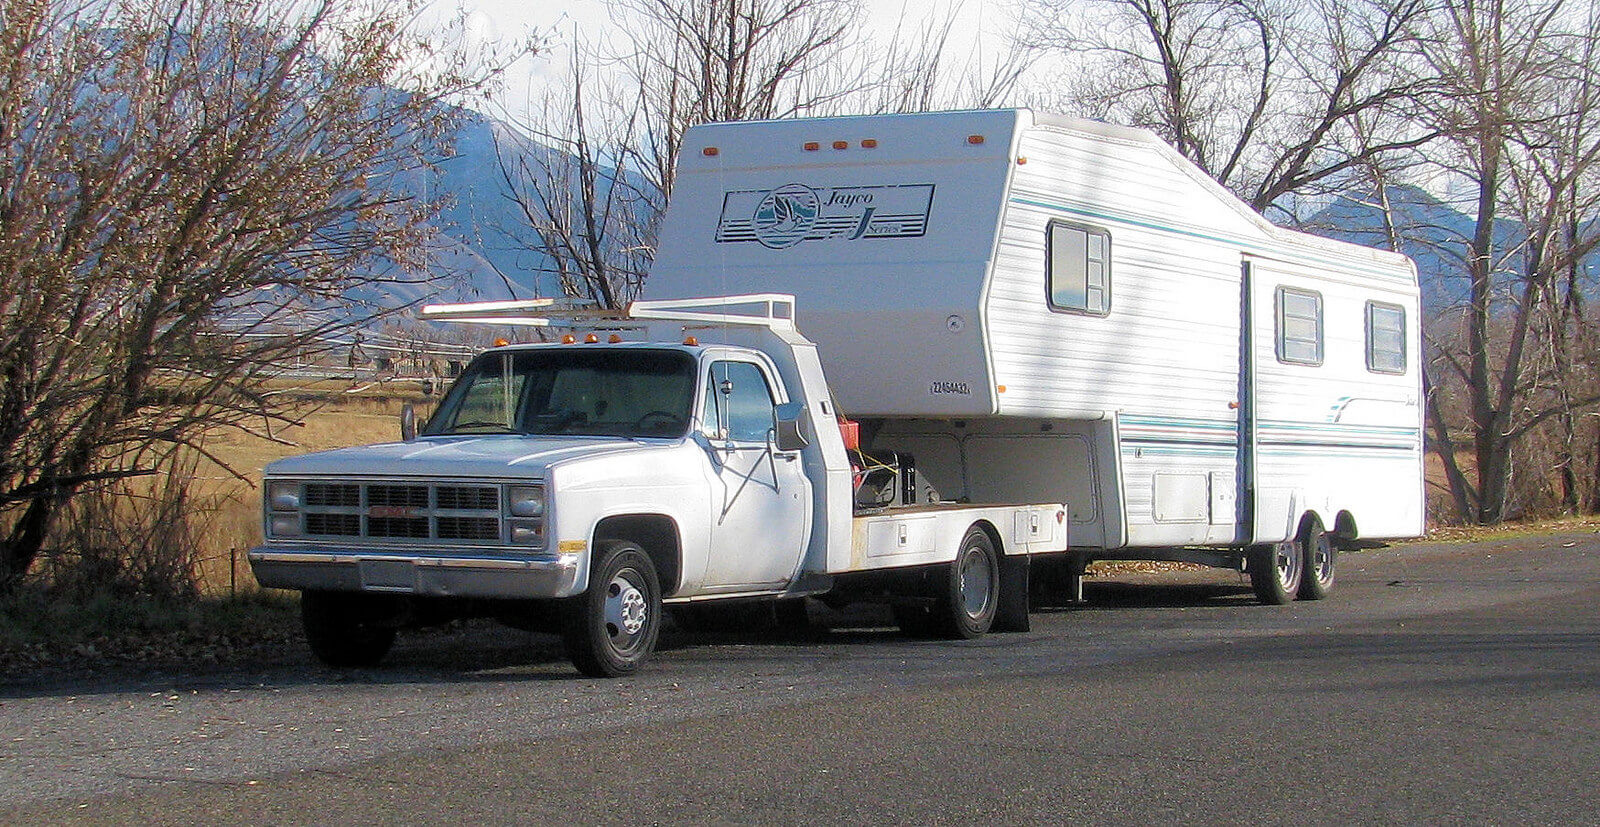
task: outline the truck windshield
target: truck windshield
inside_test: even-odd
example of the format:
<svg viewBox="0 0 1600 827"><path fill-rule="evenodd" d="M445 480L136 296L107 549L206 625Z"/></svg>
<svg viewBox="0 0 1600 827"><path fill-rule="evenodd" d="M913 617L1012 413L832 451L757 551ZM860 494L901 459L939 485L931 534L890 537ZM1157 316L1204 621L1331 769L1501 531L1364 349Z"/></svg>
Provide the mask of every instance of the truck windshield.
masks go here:
<svg viewBox="0 0 1600 827"><path fill-rule="evenodd" d="M473 361L454 384L423 432L428 435L511 433L535 435L586 435L632 437L682 437L687 431L695 384L695 359L681 351L613 348L604 350L561 347L485 353Z"/></svg>

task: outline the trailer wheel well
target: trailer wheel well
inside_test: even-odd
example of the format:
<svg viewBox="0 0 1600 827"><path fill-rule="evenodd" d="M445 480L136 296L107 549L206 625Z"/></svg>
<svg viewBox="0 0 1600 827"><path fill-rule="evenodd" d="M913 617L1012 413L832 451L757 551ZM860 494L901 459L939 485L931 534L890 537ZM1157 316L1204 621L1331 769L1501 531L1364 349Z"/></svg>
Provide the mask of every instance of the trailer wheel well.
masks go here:
<svg viewBox="0 0 1600 827"><path fill-rule="evenodd" d="M1348 511L1340 511L1335 520L1333 530L1336 542L1342 545L1352 543L1360 537L1360 535L1356 521L1352 513Z"/></svg>
<svg viewBox="0 0 1600 827"><path fill-rule="evenodd" d="M681 543L677 526L671 518L664 515L643 514L614 516L603 519L595 527L593 545L597 547L606 540L626 540L638 544L651 559L657 570L663 597L670 596L678 589L681 570Z"/></svg>

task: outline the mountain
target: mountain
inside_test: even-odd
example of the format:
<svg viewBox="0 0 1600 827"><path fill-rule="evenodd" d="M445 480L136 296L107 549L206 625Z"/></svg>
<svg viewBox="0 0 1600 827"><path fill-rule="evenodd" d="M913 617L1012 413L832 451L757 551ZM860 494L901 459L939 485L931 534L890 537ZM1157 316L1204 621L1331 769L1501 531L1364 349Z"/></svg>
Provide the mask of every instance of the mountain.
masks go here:
<svg viewBox="0 0 1600 827"><path fill-rule="evenodd" d="M1400 241L1399 251L1413 258L1418 268L1425 317L1431 318L1446 310L1469 302L1470 284L1464 261L1475 224L1470 216L1418 187L1394 186L1387 191ZM1371 196L1351 192L1338 197L1316 213L1299 229L1337 239L1379 248L1389 248L1382 210ZM1515 274L1525 266L1519 248L1528 235L1524 226L1515 220L1496 221L1495 246L1498 251L1512 251L1501 266L1495 286L1503 290L1516 282ZM1600 252L1585 259L1584 268L1588 274L1600 273ZM1591 278L1588 289L1596 288Z"/></svg>

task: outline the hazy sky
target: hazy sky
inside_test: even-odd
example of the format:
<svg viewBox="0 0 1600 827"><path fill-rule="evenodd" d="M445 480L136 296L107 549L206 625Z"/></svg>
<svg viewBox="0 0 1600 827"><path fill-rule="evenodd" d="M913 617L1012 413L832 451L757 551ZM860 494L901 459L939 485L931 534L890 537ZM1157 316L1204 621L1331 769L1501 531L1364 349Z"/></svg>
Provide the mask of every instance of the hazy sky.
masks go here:
<svg viewBox="0 0 1600 827"><path fill-rule="evenodd" d="M564 73L566 56L560 42L571 39L575 26L586 39L603 37L611 17L603 0L438 0L423 14L423 23L436 25L452 20L464 11L467 37L482 41L515 40L535 33L555 37L554 47L542 56L525 60L510 69L505 78L505 105L510 112L518 109L517 101L526 101L547 81ZM991 37L1007 24L1009 4L990 0L862 0L868 11L867 26L887 38L902 21L906 31L920 31L930 17L956 15L958 22L952 29L951 54L965 54L976 46L981 32Z"/></svg>

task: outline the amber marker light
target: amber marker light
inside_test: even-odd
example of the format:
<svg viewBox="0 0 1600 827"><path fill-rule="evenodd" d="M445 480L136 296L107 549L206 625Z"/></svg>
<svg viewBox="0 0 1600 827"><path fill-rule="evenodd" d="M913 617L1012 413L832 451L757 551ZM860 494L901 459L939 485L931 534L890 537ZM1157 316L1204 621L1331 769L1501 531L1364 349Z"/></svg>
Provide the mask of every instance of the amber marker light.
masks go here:
<svg viewBox="0 0 1600 827"><path fill-rule="evenodd" d="M702 149L702 154L707 157L716 157L719 153L719 149L713 146L709 146Z"/></svg>
<svg viewBox="0 0 1600 827"><path fill-rule="evenodd" d="M816 151L820 149L820 142L810 141L803 144L803 149L806 151Z"/></svg>
<svg viewBox="0 0 1600 827"><path fill-rule="evenodd" d="M699 345L698 339L693 336L687 336L683 341L684 345L693 347Z"/></svg>
<svg viewBox="0 0 1600 827"><path fill-rule="evenodd" d="M865 139L860 142L861 148L870 149L877 148L879 142L875 139Z"/></svg>
<svg viewBox="0 0 1600 827"><path fill-rule="evenodd" d="M496 338L493 342L493 347L504 347L510 344L509 340L502 338Z"/></svg>
<svg viewBox="0 0 1600 827"><path fill-rule="evenodd" d="M847 141L840 140L838 141L834 141L832 145L833 149L838 150L843 150L848 148L849 144Z"/></svg>
<svg viewBox="0 0 1600 827"><path fill-rule="evenodd" d="M1016 160L1018 165L1025 165L1029 160L1025 157L1020 157Z"/></svg>
<svg viewBox="0 0 1600 827"><path fill-rule="evenodd" d="M623 342L623 338L618 334L611 334L608 339L608 343L615 344Z"/></svg>
<svg viewBox="0 0 1600 827"><path fill-rule="evenodd" d="M967 138L967 143L971 145L980 145L984 143L985 139L983 135L969 135Z"/></svg>
<svg viewBox="0 0 1600 827"><path fill-rule="evenodd" d="M585 343L592 344L598 343L599 339L598 335L594 333L589 333L585 338Z"/></svg>
<svg viewBox="0 0 1600 827"><path fill-rule="evenodd" d="M562 336L561 342L564 344L573 344L577 342L576 337L572 334L566 334Z"/></svg>
<svg viewBox="0 0 1600 827"><path fill-rule="evenodd" d="M1007 390L1007 386L1003 385L997 385L997 393L1004 394Z"/></svg>

